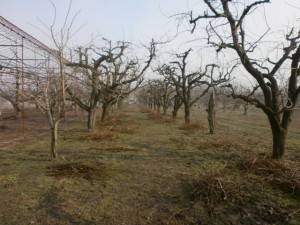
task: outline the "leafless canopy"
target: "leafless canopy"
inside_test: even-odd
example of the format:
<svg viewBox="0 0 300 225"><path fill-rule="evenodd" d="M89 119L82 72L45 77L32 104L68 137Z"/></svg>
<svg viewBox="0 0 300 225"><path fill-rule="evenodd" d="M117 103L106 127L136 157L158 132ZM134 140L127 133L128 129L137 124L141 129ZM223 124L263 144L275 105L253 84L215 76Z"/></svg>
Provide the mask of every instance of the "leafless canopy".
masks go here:
<svg viewBox="0 0 300 225"><path fill-rule="evenodd" d="M298 81L300 72L299 64L300 56L300 32L293 28L285 35L285 40L280 43L282 47L281 52L277 56L272 59L267 57L261 61L255 53L260 51L259 47L265 47L263 40L269 31L269 28L259 37L254 40L246 36L251 32L245 24L246 17L251 17L258 8L262 7L271 2L270 0L266 0L248 1L249 5L246 6L238 1L230 0L203 0L207 7L207 11L200 15L195 17L192 12L190 15L190 22L193 26L191 32L195 32L196 26L202 19L209 20L209 24L207 28L207 39L208 43L215 48L217 52L223 51L228 48L231 49L238 55L240 62L245 69L255 80L257 84L250 93L246 95L237 93L232 88L232 97L238 98L255 105L260 108L265 112L269 119L273 134L273 158L281 158L284 152L285 138L289 125L291 121L292 111L295 108L300 89ZM282 104L280 85L278 82L278 75L281 68L291 61L290 74L286 81L287 93L286 101ZM258 98L253 94L259 91L263 93L263 99ZM256 59L250 58L255 56Z"/></svg>

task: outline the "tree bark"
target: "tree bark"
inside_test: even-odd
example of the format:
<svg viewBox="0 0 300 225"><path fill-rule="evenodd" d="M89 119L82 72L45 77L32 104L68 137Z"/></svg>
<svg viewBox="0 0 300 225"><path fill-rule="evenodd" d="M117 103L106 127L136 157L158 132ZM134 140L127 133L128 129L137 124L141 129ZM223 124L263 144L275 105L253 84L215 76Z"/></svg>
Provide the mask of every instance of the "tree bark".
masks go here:
<svg viewBox="0 0 300 225"><path fill-rule="evenodd" d="M60 70L60 74L61 96L61 106L60 117L64 117L62 118L66 119L66 115L65 110L66 112L66 106L65 83L64 63L64 59L63 55L64 51L64 46L61 46L61 48L59 52Z"/></svg>
<svg viewBox="0 0 300 225"><path fill-rule="evenodd" d="M167 115L166 114L168 107L164 106L163 107L163 115Z"/></svg>
<svg viewBox="0 0 300 225"><path fill-rule="evenodd" d="M103 103L102 108L102 113L101 120L102 122L108 119L111 107L111 103Z"/></svg>
<svg viewBox="0 0 300 225"><path fill-rule="evenodd" d="M190 107L189 103L184 103L184 109L185 107L184 112L185 123L188 124L190 123Z"/></svg>
<svg viewBox="0 0 300 225"><path fill-rule="evenodd" d="M244 112L245 117L247 114L248 109L249 105L249 103L248 102L244 102L243 104Z"/></svg>
<svg viewBox="0 0 300 225"><path fill-rule="evenodd" d="M215 95L216 94L212 93L211 92L210 97L207 110L208 114L208 118L209 128L210 131L208 132L211 134L215 134Z"/></svg>
<svg viewBox="0 0 300 225"><path fill-rule="evenodd" d="M53 126L51 128L51 147L50 151L51 159L53 160L57 158L57 150L58 134L58 125L60 121L60 119L58 120L54 122L53 121Z"/></svg>
<svg viewBox="0 0 300 225"><path fill-rule="evenodd" d="M157 104L157 112L160 113L161 104Z"/></svg>
<svg viewBox="0 0 300 225"><path fill-rule="evenodd" d="M284 156L285 150L285 146L287 133L287 129L283 128L280 123L280 120L273 115L268 115L270 125L271 125L273 145L272 158L279 160Z"/></svg>
<svg viewBox="0 0 300 225"><path fill-rule="evenodd" d="M97 107L91 107L88 111L88 120L87 125L89 130L93 130L95 127L96 120L97 114Z"/></svg>
<svg viewBox="0 0 300 225"><path fill-rule="evenodd" d="M174 98L174 104L172 113L173 119L176 119L177 117L178 110L179 110L181 106L180 102L180 98L176 95Z"/></svg>

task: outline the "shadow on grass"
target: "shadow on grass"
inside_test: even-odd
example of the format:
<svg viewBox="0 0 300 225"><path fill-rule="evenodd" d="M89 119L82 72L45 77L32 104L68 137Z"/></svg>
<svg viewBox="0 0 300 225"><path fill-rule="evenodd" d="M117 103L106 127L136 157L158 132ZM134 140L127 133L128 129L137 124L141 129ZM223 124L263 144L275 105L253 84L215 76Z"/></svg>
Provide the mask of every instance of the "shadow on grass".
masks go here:
<svg viewBox="0 0 300 225"><path fill-rule="evenodd" d="M62 225L66 224L79 225L93 225L97 223L92 220L86 219L81 217L80 215L73 215L71 209L69 212L68 208L76 207L71 205L72 203L73 202L68 202L64 200L64 199L60 197L60 191L59 189L55 187L51 187L44 195L39 205L39 212L36 219L38 223L45 224L43 225L53 224Z"/></svg>

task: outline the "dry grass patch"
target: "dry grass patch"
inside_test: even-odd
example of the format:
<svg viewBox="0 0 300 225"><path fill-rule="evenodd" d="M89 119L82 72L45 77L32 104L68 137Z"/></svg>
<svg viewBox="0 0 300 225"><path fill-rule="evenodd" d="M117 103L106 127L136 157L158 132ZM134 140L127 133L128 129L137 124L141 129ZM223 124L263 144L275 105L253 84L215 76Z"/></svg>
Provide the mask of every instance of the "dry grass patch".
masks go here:
<svg viewBox="0 0 300 225"><path fill-rule="evenodd" d="M137 129L137 125L134 122L128 121L129 122L125 123L120 126L113 126L109 127L109 130L124 134L134 134L136 129Z"/></svg>
<svg viewBox="0 0 300 225"><path fill-rule="evenodd" d="M97 178L107 176L107 171L106 167L102 164L94 164L96 163L90 164L78 162L65 162L67 163L54 164L46 167L47 171L46 174L49 176L59 177L76 178L82 178L93 181Z"/></svg>
<svg viewBox="0 0 300 225"><path fill-rule="evenodd" d="M118 133L114 131L108 130L98 130L96 131L92 131L84 136L83 135L82 140L88 141L93 140L91 141L100 140L109 140L114 139L118 137Z"/></svg>
<svg viewBox="0 0 300 225"><path fill-rule="evenodd" d="M241 150L245 149L245 145L244 145L240 143L235 140L226 139L222 139L218 138L218 139L212 141L208 141L200 143L197 147L198 150L217 149L215 150Z"/></svg>
<svg viewBox="0 0 300 225"><path fill-rule="evenodd" d="M88 149L91 150L97 150L101 151L116 152L131 151L137 151L140 150L132 147L130 147L117 146L111 147L107 147L103 148L95 146L92 147Z"/></svg>
<svg viewBox="0 0 300 225"><path fill-rule="evenodd" d="M120 115L115 115L111 116L108 120L100 122L98 122L97 126L101 129L112 131L117 133L132 134L133 134L136 128L136 124L135 123L131 121L126 119L128 116L123 114L118 114Z"/></svg>
<svg viewBox="0 0 300 225"><path fill-rule="evenodd" d="M162 118L162 122L167 123L174 123L176 121L173 117L169 115L166 115Z"/></svg>
<svg viewBox="0 0 300 225"><path fill-rule="evenodd" d="M148 114L148 118L152 120L159 121L163 118L163 115L153 111L152 111Z"/></svg>
<svg viewBox="0 0 300 225"><path fill-rule="evenodd" d="M0 125L0 129L4 129L2 130L7 129L10 128L6 125Z"/></svg>
<svg viewBox="0 0 300 225"><path fill-rule="evenodd" d="M163 123L174 123L176 120L170 115L164 115L157 112L151 111L150 111L148 115L148 117L151 121L152 120Z"/></svg>
<svg viewBox="0 0 300 225"><path fill-rule="evenodd" d="M190 131L203 130L208 128L206 127L198 121L195 122L191 123L186 124L188 123L186 123L184 124L179 127L179 129L186 131Z"/></svg>
<svg viewBox="0 0 300 225"><path fill-rule="evenodd" d="M127 122L126 118L128 117L127 115L123 114L119 114L117 115L111 115L107 120L103 121L99 121L97 124L98 126L103 127L103 126L105 127L110 126L121 125Z"/></svg>
<svg viewBox="0 0 300 225"><path fill-rule="evenodd" d="M120 133L129 134L133 134L135 132L135 128L137 128L133 125L129 125L125 127L122 127L119 131Z"/></svg>
<svg viewBox="0 0 300 225"><path fill-rule="evenodd" d="M141 113L149 113L153 111L147 107L143 106L142 107L141 105L139 109Z"/></svg>

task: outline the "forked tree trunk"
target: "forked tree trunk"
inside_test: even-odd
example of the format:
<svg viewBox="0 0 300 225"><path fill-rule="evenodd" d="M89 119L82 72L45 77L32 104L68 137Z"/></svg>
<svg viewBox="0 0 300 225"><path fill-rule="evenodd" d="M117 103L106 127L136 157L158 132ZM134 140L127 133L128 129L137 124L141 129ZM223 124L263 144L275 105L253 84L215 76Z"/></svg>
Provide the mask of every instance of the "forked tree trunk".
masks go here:
<svg viewBox="0 0 300 225"><path fill-rule="evenodd" d="M210 134L215 134L215 95L216 94L212 93L211 92L210 97L207 110L208 116L209 129Z"/></svg>

